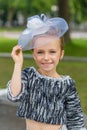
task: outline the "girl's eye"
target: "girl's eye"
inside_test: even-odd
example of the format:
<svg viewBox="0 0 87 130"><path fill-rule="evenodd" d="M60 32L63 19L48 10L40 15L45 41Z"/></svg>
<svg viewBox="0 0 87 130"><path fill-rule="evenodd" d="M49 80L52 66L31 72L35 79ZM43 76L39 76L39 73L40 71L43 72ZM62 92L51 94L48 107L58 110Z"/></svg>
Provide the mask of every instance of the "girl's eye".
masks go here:
<svg viewBox="0 0 87 130"><path fill-rule="evenodd" d="M39 54L40 54L44 53L41 51L36 52Z"/></svg>
<svg viewBox="0 0 87 130"><path fill-rule="evenodd" d="M50 51L50 53L56 53L56 51Z"/></svg>

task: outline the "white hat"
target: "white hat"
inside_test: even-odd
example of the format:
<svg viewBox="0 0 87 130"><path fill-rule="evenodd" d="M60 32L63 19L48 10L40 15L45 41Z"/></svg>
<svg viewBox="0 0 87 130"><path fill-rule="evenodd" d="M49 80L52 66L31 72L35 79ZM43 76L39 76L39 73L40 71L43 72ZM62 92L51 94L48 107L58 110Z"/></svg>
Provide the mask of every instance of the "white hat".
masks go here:
<svg viewBox="0 0 87 130"><path fill-rule="evenodd" d="M27 28L23 31L19 37L18 42L19 46L20 44L23 50L30 50L40 46L43 45L42 43L38 44L38 46L33 46L32 42L34 37L37 36L41 35L48 36L55 36L56 38L60 38L62 36L66 33L68 29L68 25L66 21L62 18L58 17L52 18L48 18L43 14L40 15L42 16L36 15L29 18L28 19L27 24ZM47 43L43 43L45 44Z"/></svg>

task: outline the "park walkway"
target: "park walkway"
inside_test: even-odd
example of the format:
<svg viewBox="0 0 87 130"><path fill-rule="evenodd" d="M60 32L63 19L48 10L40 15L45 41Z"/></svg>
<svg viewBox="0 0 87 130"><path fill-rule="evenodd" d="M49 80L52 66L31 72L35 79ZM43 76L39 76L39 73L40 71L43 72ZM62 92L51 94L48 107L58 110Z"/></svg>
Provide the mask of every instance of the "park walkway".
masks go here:
<svg viewBox="0 0 87 130"><path fill-rule="evenodd" d="M1 104L0 102L0 130L25 130L26 129L25 125L25 121L23 119L17 118L15 114L16 112L16 107L9 105L5 104Z"/></svg>
<svg viewBox="0 0 87 130"><path fill-rule="evenodd" d="M5 89L1 89L0 92L0 130L25 130L26 129L25 124L25 123L24 119L19 119L21 118L16 117L16 114L17 104L14 104L10 102L7 98L7 90Z"/></svg>
<svg viewBox="0 0 87 130"><path fill-rule="evenodd" d="M4 32L0 32L0 36L14 39L18 39L21 33L22 32L18 32L8 31L2 31ZM70 33L70 37L73 38L87 38L87 32L75 31L74 31Z"/></svg>

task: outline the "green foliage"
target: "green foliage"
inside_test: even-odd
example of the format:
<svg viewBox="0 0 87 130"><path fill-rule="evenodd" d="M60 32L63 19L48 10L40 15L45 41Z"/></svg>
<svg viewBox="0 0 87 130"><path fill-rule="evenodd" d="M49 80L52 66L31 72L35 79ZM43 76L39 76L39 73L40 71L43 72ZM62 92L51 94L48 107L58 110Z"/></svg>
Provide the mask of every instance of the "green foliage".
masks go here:
<svg viewBox="0 0 87 130"><path fill-rule="evenodd" d="M78 24L85 20L87 20L87 14L86 16L87 12L87 0L73 0L69 2L70 6L70 9L71 19L77 23Z"/></svg>
<svg viewBox="0 0 87 130"><path fill-rule="evenodd" d="M27 2L26 4L26 0L0 0L0 4L3 10L3 7L6 7L6 5L9 11L9 8L14 9L19 9L17 8L22 7L26 8Z"/></svg>
<svg viewBox="0 0 87 130"><path fill-rule="evenodd" d="M52 1L52 0L43 1L45 0L37 0L39 1L34 0L30 1L32 0L6 0L8 1L4 0L0 0L0 5L1 9L2 9L7 7L9 11L11 9L19 11L17 10L20 10L22 12L26 12L27 11L31 13L29 14L34 14L42 12L50 12L51 11L51 7L53 3L54 4L56 0Z"/></svg>
<svg viewBox="0 0 87 130"><path fill-rule="evenodd" d="M23 14L25 18L32 15L44 13L48 14L52 14L52 13L51 9L52 5L57 5L58 7L57 3L58 5L58 1L56 0L37 0L39 1L35 0L6 0L8 1L4 0L0 0L0 15L4 15L4 13L6 13L5 16L2 17L7 17L7 19L9 19L8 17L11 17L7 15L13 15L13 16L19 11ZM87 20L87 8L86 10L87 6L87 0L72 0L70 1L69 2L70 7L69 9L70 15L69 19L70 17L71 21L73 21L79 24L80 22L85 21ZM57 16L57 13L56 14Z"/></svg>
<svg viewBox="0 0 87 130"><path fill-rule="evenodd" d="M44 1L45 0L39 0L38 2L35 0L33 0L32 5L33 9L36 9L37 13L48 12L52 11L51 10L51 7L54 2L52 0L48 0ZM34 13L36 13L35 11Z"/></svg>

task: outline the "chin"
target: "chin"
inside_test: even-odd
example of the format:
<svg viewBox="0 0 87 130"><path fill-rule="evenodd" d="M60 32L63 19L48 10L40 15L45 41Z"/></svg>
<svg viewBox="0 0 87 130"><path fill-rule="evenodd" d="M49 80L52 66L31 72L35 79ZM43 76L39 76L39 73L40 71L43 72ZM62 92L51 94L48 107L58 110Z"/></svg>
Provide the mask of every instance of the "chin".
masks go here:
<svg viewBox="0 0 87 130"><path fill-rule="evenodd" d="M49 72L47 71L51 71L55 68L46 67L48 68L40 68L43 69L43 70Z"/></svg>

